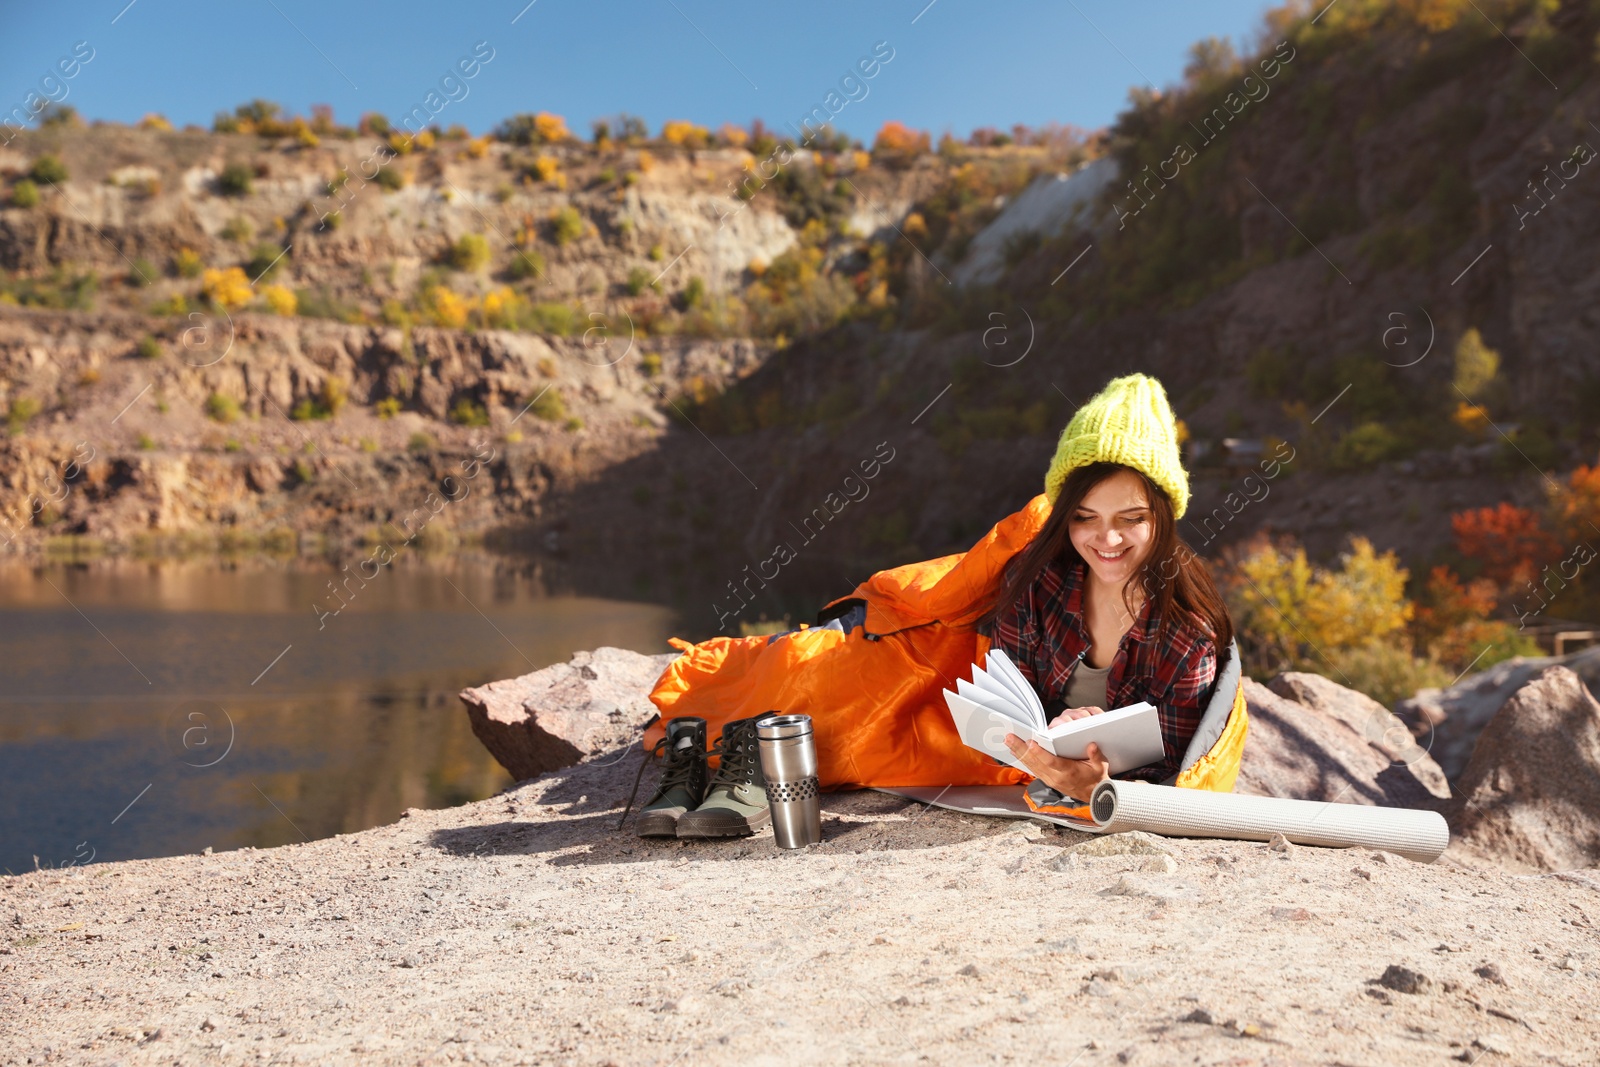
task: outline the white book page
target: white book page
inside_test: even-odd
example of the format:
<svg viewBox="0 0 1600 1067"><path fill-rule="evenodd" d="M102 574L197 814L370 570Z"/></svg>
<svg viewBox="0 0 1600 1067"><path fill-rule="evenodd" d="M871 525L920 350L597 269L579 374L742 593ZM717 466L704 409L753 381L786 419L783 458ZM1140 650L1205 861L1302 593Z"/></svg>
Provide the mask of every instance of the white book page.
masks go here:
<svg viewBox="0 0 1600 1067"><path fill-rule="evenodd" d="M1008 731L1026 739L1035 736L1032 731L1004 715L949 690L943 690L944 696L961 740L970 748L983 752L1008 765L1027 772L1027 768L1013 755L1003 742Z"/></svg>
<svg viewBox="0 0 1600 1067"><path fill-rule="evenodd" d="M1014 671L1014 665L1004 653L997 649L991 649L987 655L985 662L990 677L1014 694L1016 701L1022 706L1027 706L1029 688L1024 680L1020 687L1017 682L1019 672ZM1013 671L1007 672L1006 667L1012 667ZM975 671L981 669L974 666Z"/></svg>
<svg viewBox="0 0 1600 1067"><path fill-rule="evenodd" d="M1004 683L1022 698L1024 707L1029 710L1031 720L1037 729L1044 730L1047 726L1043 705L1037 693L1014 664L1001 650L991 648L988 659L991 671Z"/></svg>
<svg viewBox="0 0 1600 1067"><path fill-rule="evenodd" d="M1004 716L1019 727L1025 725L1025 712L1014 704L1010 695L997 695L963 679L958 679L956 694L987 710Z"/></svg>
<svg viewBox="0 0 1600 1067"><path fill-rule="evenodd" d="M1012 688L995 676L974 665L972 669L972 676L971 686L977 691L986 695L993 700L1015 708L1019 720L1027 721L1028 713L1026 700L1018 695Z"/></svg>

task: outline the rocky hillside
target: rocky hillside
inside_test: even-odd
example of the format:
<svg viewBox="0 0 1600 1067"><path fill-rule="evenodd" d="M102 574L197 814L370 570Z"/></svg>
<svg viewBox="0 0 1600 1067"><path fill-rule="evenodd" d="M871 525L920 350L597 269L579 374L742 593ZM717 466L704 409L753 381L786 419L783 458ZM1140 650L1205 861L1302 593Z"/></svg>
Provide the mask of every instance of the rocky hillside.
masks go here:
<svg viewBox="0 0 1600 1067"><path fill-rule="evenodd" d="M1109 135L1109 157L1121 170L1087 209L1066 210L1010 233L1001 279L963 286L957 247L935 245L913 263L903 328L887 333L859 324L791 348L693 414L727 459L688 434L614 472L620 484L656 484L669 469L705 471L694 506L752 518L729 536L670 531L711 560L736 556L723 581L771 556L774 539L788 537L804 560L832 556L808 589L762 609L797 611L884 563L957 549L1038 490L1055 434L1074 408L1111 376L1139 368L1162 378L1189 430L1196 493L1184 535L1205 554L1263 526L1296 535L1324 559L1360 531L1422 573L1452 545L1448 512L1505 501L1538 505L1548 482L1597 456L1600 341L1586 295L1597 283L1587 245L1600 230L1600 186L1589 183L1586 163L1600 136L1583 118L1600 112L1592 44L1600 19L1586 3L1477 5L1452 3L1338 4L1317 22L1283 11L1270 16L1262 53L1241 59L1220 47L1199 48L1186 85L1161 95L1139 94ZM885 440L898 452L866 502L838 508L825 536L812 541L787 534ZM626 541L629 528L606 520L603 500L576 494L562 500L577 526ZM787 418L764 428L762 402L780 396ZM1266 464L1282 441L1295 457L1288 465ZM935 206L919 204L936 240Z"/></svg>
<svg viewBox="0 0 1600 1067"><path fill-rule="evenodd" d="M888 128L869 151L834 138L813 153L783 146L767 132L577 141L530 118L488 139L445 130L372 156L376 131L228 117L226 133L54 125L17 138L0 160L12 206L0 211L1 321L14 544L34 552L61 536L113 540L269 522L346 537L393 517L357 474L423 494L484 441L495 448L493 499L444 513L437 528L495 532L496 544L603 547L572 556L573 578L588 588L701 602L709 625L729 582L788 543L795 556L750 612L804 615L881 564L959 548L1036 491L1058 427L1107 378L1136 368L1161 376L1187 426L1196 493L1185 536L1205 554L1263 526L1297 535L1322 558L1359 530L1421 572L1450 546L1447 512L1505 501L1537 505L1546 481L1596 456L1600 337L1586 309L1600 201L1588 183L1599 15L1575 0L1346 2L1316 18L1291 7L1270 14L1256 55L1203 42L1179 87L1135 94L1115 127L1085 141L928 143ZM105 523L34 492L64 472L96 484ZM162 508L154 480L197 500L228 482L228 504Z"/></svg>
<svg viewBox="0 0 1600 1067"><path fill-rule="evenodd" d="M493 472L470 504L443 512L433 530L474 533L541 516L541 500L657 445L685 407L751 373L790 338L854 312L866 255L951 168L934 155L888 167L840 142L814 152L774 143L695 148L672 140L581 143L560 132L531 138L380 134L368 118L361 129L231 132L53 124L19 135L0 154L0 407L9 417L0 470L11 545L23 551L120 549L131 544L351 541L406 513L474 454ZM1019 183L1046 164L1043 148L989 153ZM886 285L861 287L861 300L885 313L894 301Z"/></svg>

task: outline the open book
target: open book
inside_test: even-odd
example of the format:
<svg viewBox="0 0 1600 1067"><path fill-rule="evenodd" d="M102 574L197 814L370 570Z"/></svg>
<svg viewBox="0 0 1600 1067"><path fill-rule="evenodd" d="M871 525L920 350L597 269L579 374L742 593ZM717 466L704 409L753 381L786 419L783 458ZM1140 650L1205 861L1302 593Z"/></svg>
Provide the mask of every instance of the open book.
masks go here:
<svg viewBox="0 0 1600 1067"><path fill-rule="evenodd" d="M1112 775L1159 761L1165 754L1156 708L1146 701L1048 727L1043 705L1030 684L1000 649L991 649L986 659L987 671L974 664L972 681L957 679L957 692L943 691L961 740L969 747L986 753L1012 766L1028 771L1003 743L1006 733L1012 733L1023 741L1034 740L1044 748L1066 758L1084 759L1090 742L1098 744Z"/></svg>

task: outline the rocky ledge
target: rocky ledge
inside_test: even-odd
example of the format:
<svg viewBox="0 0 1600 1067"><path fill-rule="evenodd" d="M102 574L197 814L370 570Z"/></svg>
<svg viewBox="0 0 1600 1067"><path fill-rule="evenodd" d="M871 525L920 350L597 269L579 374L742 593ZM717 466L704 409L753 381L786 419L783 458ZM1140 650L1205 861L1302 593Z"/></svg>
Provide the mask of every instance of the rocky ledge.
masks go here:
<svg viewBox="0 0 1600 1067"><path fill-rule="evenodd" d="M1551 799L1593 767L1596 705L1567 668L1549 665L1496 714L1452 803L1437 798L1435 769L1367 705L1308 675L1249 688L1255 724L1240 787L1383 804L1426 795L1451 808L1461 839L1438 863L1423 866L1384 852L1120 835L1103 839L1050 827L949 813L868 791L826 797L823 844L793 854L774 849L770 835L720 842L645 841L615 827L641 756L635 737L658 659L600 649L510 685L479 689L487 739L527 730L516 759L556 761L561 737L579 762L541 773L488 800L445 810L409 812L395 824L302 845L40 871L0 882L0 1063L375 1063L458 1062L610 1064L1032 1060L1090 1063L1590 1063L1600 1061L1600 870L1517 872L1503 866L1593 865L1573 824L1538 813L1596 811L1589 794Z"/></svg>

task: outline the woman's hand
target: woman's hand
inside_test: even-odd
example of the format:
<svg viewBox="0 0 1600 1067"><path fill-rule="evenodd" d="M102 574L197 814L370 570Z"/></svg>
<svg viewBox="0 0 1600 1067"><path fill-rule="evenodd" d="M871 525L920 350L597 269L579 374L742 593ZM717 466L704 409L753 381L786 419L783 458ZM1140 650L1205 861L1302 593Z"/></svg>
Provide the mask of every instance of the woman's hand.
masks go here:
<svg viewBox="0 0 1600 1067"><path fill-rule="evenodd" d="M1085 759L1077 760L1058 756L1032 741L1024 742L1014 734L1007 733L1004 740L1007 747L1033 774L1047 785L1066 796L1085 801L1089 799L1096 785L1109 777L1109 765L1097 744L1092 742L1088 745Z"/></svg>
<svg viewBox="0 0 1600 1067"><path fill-rule="evenodd" d="M1064 709L1053 719L1046 726L1051 727L1070 721L1104 713L1105 709L1095 706L1090 706L1081 708L1070 708Z"/></svg>

